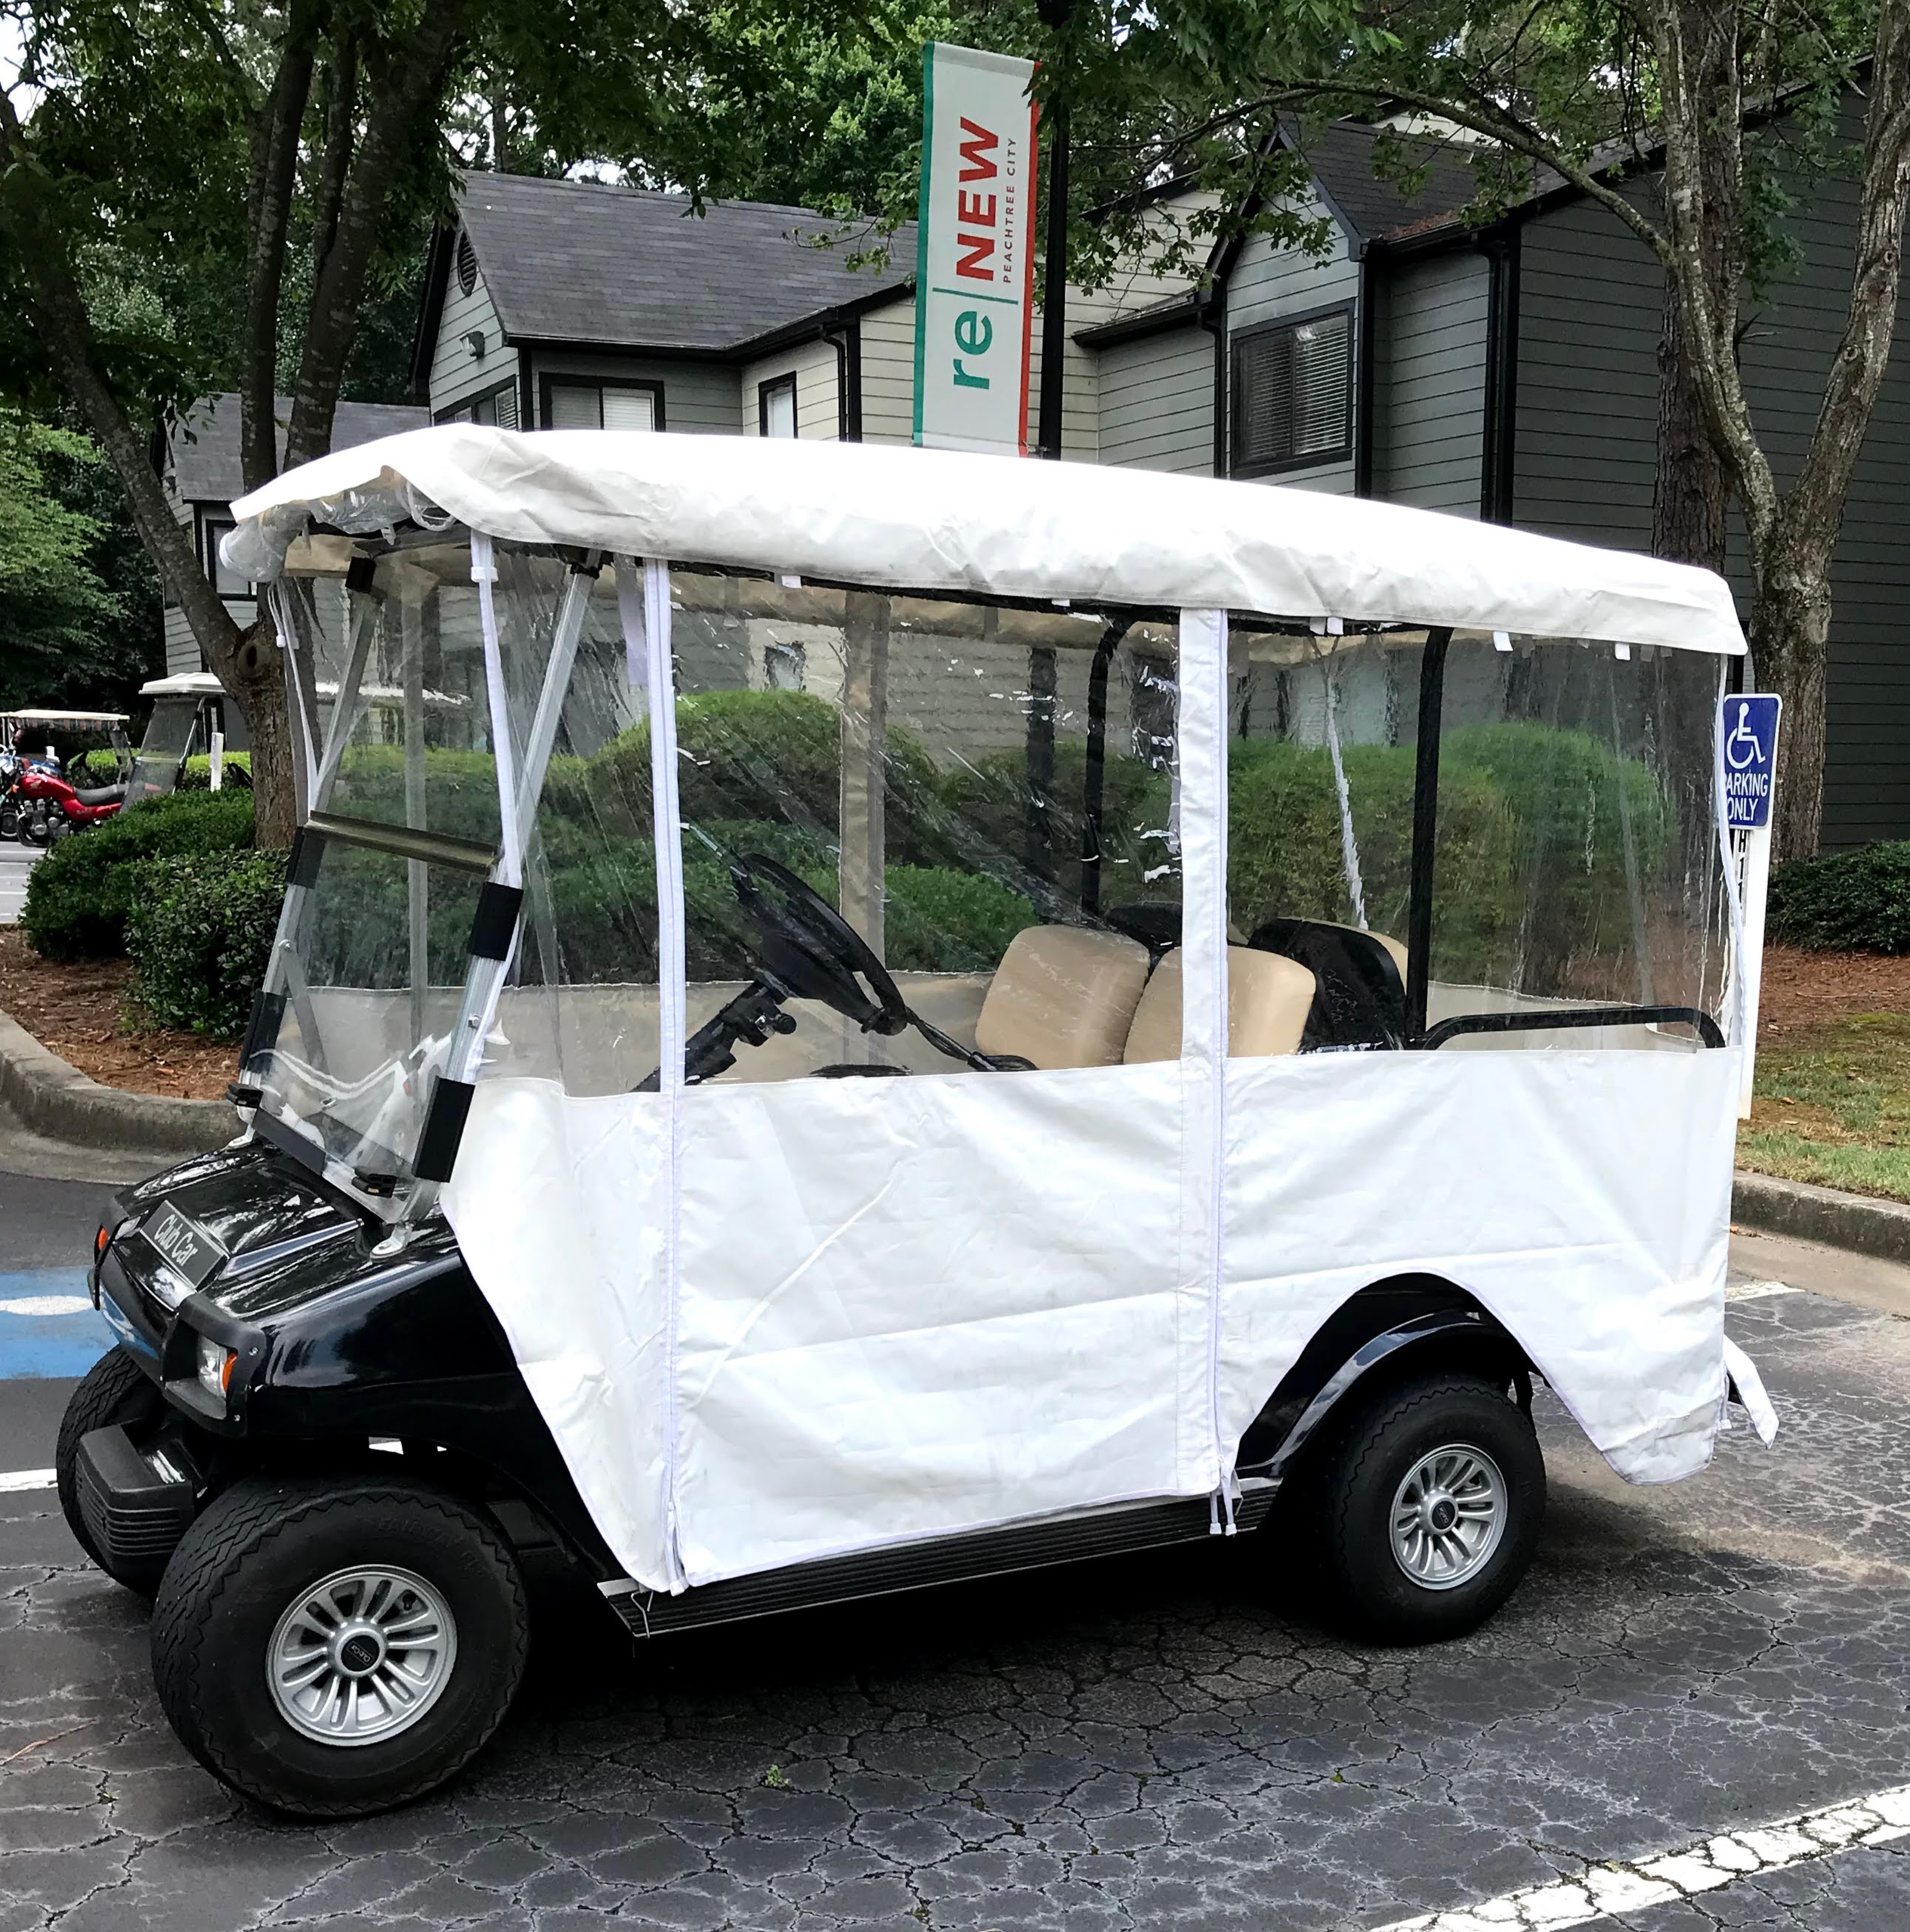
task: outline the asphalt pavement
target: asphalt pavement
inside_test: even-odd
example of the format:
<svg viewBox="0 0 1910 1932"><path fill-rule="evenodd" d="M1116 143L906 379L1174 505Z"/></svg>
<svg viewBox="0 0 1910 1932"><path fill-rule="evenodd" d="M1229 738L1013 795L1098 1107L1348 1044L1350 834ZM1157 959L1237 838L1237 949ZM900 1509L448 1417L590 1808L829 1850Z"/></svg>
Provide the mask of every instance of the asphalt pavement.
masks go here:
<svg viewBox="0 0 1910 1932"><path fill-rule="evenodd" d="M29 872L41 854L41 848L27 845L14 839L0 839L0 925L17 923L24 899Z"/></svg>
<svg viewBox="0 0 1910 1932"><path fill-rule="evenodd" d="M1704 1475L1666 1489L1633 1490L1611 1476L1554 1404L1542 1403L1552 1502L1538 1565L1507 1610L1472 1638L1420 1651L1366 1649L1323 1632L1272 1548L1227 1543L635 1645L592 1602L544 1601L531 1678L497 1741L446 1796L383 1819L320 1828L276 1820L230 1796L185 1756L158 1713L147 1676L144 1605L86 1566L45 1489L0 1490L0 1932L257 1927L712 1928L815 1932L842 1927L1252 1928L1252 1932L1450 1932L1583 1922L1661 1932L1714 1927L1873 1932L1910 1924L1910 1270L1760 1238L1737 1244L1730 1330L1763 1369L1785 1428L1770 1451L1739 1426ZM0 1180L0 1267L17 1276L83 1262L99 1188ZM0 1468L44 1467L67 1380L20 1374L0 1384Z"/></svg>

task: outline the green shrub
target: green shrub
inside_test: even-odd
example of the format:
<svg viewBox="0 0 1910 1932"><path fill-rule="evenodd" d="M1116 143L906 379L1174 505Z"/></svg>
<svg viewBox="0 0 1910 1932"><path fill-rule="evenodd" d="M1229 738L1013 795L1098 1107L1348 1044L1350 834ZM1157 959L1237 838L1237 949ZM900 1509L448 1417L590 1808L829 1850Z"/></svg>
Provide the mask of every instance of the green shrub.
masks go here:
<svg viewBox="0 0 1910 1932"><path fill-rule="evenodd" d="M250 850L151 860L138 867L139 891L128 926L128 950L134 962L134 999L154 1023L231 1041L241 1036L268 961L284 890L285 854Z"/></svg>
<svg viewBox="0 0 1910 1932"><path fill-rule="evenodd" d="M1039 916L1031 900L984 875L931 868L892 866L885 868L885 960L892 971L979 972L993 970L1017 933L1038 922ZM834 898L833 874L826 896Z"/></svg>
<svg viewBox="0 0 1910 1932"><path fill-rule="evenodd" d="M1864 950L1898 954L1910 952L1910 842L1878 842L1856 849L1797 861L1777 868L1771 878L1766 930L1773 940L1812 950Z"/></svg>
<svg viewBox="0 0 1910 1932"><path fill-rule="evenodd" d="M92 787L108 785L119 781L120 769L117 754L110 750L89 752L80 762L80 772L71 774L76 784ZM221 786L249 787L251 782L249 752L227 750L224 754ZM200 754L188 758L179 780L179 790L209 790L212 762L209 754Z"/></svg>
<svg viewBox="0 0 1910 1932"><path fill-rule="evenodd" d="M253 807L250 792L238 790L215 794L186 792L137 802L90 830L64 838L43 856L30 872L21 923L29 944L44 957L57 960L116 957L125 953L127 919L137 896L140 862L152 858L230 852L250 848L253 836Z"/></svg>

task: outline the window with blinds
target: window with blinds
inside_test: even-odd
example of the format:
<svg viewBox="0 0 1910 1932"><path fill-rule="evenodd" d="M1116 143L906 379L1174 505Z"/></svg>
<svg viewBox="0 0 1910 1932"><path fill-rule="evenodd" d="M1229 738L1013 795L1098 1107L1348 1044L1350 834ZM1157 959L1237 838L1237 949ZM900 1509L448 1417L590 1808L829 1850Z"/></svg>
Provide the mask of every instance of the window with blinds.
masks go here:
<svg viewBox="0 0 1910 1932"><path fill-rule="evenodd" d="M1260 329L1236 339L1233 350L1231 469L1236 474L1308 466L1350 456L1352 438L1352 310L1342 309Z"/></svg>
<svg viewBox="0 0 1910 1932"><path fill-rule="evenodd" d="M516 383L513 381L454 409L441 412L438 421L470 422L514 430L518 427L518 394Z"/></svg>
<svg viewBox="0 0 1910 1932"><path fill-rule="evenodd" d="M546 380L544 388L544 426L554 429L599 429L649 431L659 428L659 391L653 385L588 384Z"/></svg>

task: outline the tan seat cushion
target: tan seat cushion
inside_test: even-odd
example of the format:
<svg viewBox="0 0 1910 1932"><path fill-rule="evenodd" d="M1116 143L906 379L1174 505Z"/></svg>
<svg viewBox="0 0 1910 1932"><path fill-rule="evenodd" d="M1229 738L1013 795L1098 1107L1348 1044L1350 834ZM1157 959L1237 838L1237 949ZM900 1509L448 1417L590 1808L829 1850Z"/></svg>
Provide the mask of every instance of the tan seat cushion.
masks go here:
<svg viewBox="0 0 1910 1932"><path fill-rule="evenodd" d="M1299 1044L1315 992L1315 976L1306 968L1284 956L1231 945L1227 949L1229 991L1229 1054L1234 1058L1291 1054ZM1182 1047L1182 981L1180 950L1176 949L1165 956L1149 980L1136 1011L1123 1057L1128 1064L1177 1058Z"/></svg>
<svg viewBox="0 0 1910 1932"><path fill-rule="evenodd" d="M1147 980L1148 954L1143 946L1117 933L1047 925L1025 929L1012 940L992 980L976 1026L977 1046L984 1054L1019 1055L1043 1070L1120 1064L1132 1019Z"/></svg>

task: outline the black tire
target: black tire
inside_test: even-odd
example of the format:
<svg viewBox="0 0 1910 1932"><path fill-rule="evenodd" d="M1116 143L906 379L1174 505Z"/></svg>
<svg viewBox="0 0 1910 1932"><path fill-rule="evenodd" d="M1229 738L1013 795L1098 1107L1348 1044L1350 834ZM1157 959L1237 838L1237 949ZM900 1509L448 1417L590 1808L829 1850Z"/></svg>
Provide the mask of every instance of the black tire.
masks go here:
<svg viewBox="0 0 1910 1932"><path fill-rule="evenodd" d="M116 1573L97 1548L84 1523L78 1502L76 1463L80 1442L89 1432L115 1425L134 1428L157 1420L163 1409L163 1400L156 1387L123 1348L116 1346L90 1368L70 1396L57 1433L55 1466L59 1502L70 1530L90 1559L117 1582L147 1598L152 1595L156 1581L148 1573L128 1577Z"/></svg>
<svg viewBox="0 0 1910 1932"><path fill-rule="evenodd" d="M335 1480L247 1478L224 1492L193 1524L173 1555L160 1587L151 1628L155 1682L162 1706L179 1738L206 1767L233 1789L277 1810L311 1820L363 1816L405 1804L449 1780L488 1741L506 1714L523 1675L527 1647L528 1605L516 1561L493 1523L458 1498L433 1488L348 1477ZM269 1682L268 1657L281 1620L319 1580L358 1566L388 1565L412 1574L440 1594L452 1619L455 1648L435 1702L395 1736L347 1746L316 1740L288 1722Z"/></svg>
<svg viewBox="0 0 1910 1932"><path fill-rule="evenodd" d="M1448 1375L1416 1380L1383 1394L1340 1425L1315 1466L1318 1552L1326 1590L1344 1626L1356 1636L1385 1643L1421 1643L1455 1637L1476 1628L1500 1607L1521 1580L1536 1552L1546 1499L1543 1458L1527 1416L1500 1390L1473 1378ZM1393 1505L1407 1478L1429 1454L1455 1445L1485 1454L1500 1475L1505 1505L1498 1539L1476 1569L1443 1587L1432 1587L1410 1573L1393 1547Z"/></svg>

